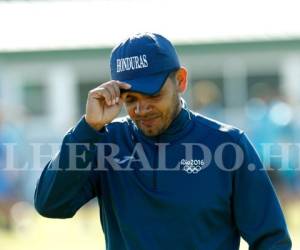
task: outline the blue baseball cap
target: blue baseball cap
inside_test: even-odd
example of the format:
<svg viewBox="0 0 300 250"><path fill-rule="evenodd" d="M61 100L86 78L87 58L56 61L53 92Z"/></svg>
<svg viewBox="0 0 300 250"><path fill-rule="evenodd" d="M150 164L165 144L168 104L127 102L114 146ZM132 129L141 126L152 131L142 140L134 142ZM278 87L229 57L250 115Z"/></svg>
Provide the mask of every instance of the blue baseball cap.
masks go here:
<svg viewBox="0 0 300 250"><path fill-rule="evenodd" d="M139 92L144 94L151 95L158 93L171 72L180 68L179 60L175 49L169 40L159 34L149 33L139 33L118 44L112 51L110 59L111 77L112 80L116 80L128 83L132 86L129 91Z"/></svg>

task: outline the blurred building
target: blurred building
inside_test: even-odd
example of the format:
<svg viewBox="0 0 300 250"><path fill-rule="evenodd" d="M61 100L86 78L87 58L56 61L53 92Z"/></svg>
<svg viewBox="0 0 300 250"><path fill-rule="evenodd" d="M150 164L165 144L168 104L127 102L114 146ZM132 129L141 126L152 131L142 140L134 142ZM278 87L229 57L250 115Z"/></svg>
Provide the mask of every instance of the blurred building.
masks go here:
<svg viewBox="0 0 300 250"><path fill-rule="evenodd" d="M260 40L237 42L225 42L186 44L175 43L182 63L189 71L189 89L185 96L189 104L194 108L222 120L231 120L235 125L245 127L247 120L245 109L249 100L261 100L266 103L270 102L274 99L279 99L286 102L294 108L298 107L300 99L300 40L296 39L285 40L279 39L277 40ZM2 105L7 108L6 116L11 120L22 123L29 139L35 139L60 136L84 114L86 100L88 91L100 83L110 79L109 70L109 58L111 48L88 48L49 50L0 52L0 98ZM298 119L297 112L293 112L293 119ZM262 110L262 106L258 106L257 113ZM282 116L286 119L291 119L291 117ZM225 111L219 112L224 107Z"/></svg>

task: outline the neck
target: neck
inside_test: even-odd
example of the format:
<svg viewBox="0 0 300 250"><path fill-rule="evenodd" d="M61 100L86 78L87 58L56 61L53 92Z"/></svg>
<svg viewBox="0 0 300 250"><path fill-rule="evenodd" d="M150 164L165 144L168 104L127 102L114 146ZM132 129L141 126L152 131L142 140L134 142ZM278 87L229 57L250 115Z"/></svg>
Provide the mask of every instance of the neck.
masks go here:
<svg viewBox="0 0 300 250"><path fill-rule="evenodd" d="M179 98L176 110L174 117L174 119L177 117L180 112L182 108L183 104L180 97Z"/></svg>

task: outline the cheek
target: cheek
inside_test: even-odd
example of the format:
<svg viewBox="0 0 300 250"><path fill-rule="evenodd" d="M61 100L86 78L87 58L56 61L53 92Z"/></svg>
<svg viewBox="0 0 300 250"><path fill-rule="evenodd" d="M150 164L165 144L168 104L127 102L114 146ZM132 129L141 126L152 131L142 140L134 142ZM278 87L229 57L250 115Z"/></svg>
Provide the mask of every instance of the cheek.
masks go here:
<svg viewBox="0 0 300 250"><path fill-rule="evenodd" d="M125 105L125 106L127 113L130 117L132 120L135 116L135 114L133 105Z"/></svg>

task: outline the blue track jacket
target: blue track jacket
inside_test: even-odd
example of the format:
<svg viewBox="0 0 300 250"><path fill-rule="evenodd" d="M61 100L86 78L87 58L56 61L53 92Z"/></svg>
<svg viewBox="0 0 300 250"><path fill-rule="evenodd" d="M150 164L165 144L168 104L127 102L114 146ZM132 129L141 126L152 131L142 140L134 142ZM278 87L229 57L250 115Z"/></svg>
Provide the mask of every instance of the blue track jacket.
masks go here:
<svg viewBox="0 0 300 250"><path fill-rule="evenodd" d="M291 250L291 242L281 208L271 183L254 148L241 130L215 121L193 112L183 107L179 114L164 133L156 137L145 137L128 117L120 118L105 126L100 132L90 127L83 118L64 137L60 151L46 166L38 182L35 193L35 207L42 216L53 218L71 218L79 208L96 196L100 207L101 226L105 235L106 250L239 250L240 236L246 240L252 250Z"/></svg>

